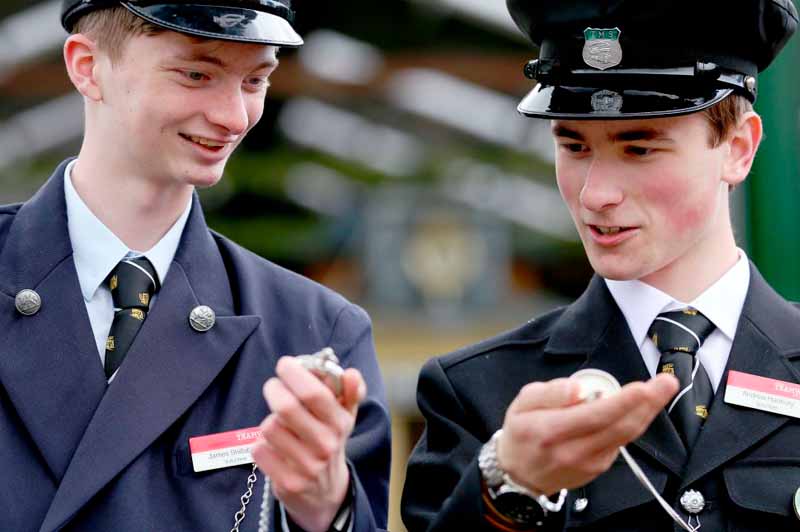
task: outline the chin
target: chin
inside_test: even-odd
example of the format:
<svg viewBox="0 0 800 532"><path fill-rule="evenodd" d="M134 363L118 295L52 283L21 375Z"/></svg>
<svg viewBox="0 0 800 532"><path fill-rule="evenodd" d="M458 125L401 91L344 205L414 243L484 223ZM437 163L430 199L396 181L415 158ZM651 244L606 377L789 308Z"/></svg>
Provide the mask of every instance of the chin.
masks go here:
<svg viewBox="0 0 800 532"><path fill-rule="evenodd" d="M600 276L608 280L621 281L635 280L640 278L644 275L638 265L624 264L626 262L609 258L613 260L605 260L595 257L589 257L590 264L595 272Z"/></svg>
<svg viewBox="0 0 800 532"><path fill-rule="evenodd" d="M220 181L222 177L221 173L216 173L212 175L201 175L195 174L190 178L189 183L193 186L199 188L207 188L211 187L215 185Z"/></svg>
<svg viewBox="0 0 800 532"><path fill-rule="evenodd" d="M222 178L225 166L223 165L219 165L213 167L203 166L192 169L188 169L184 172L187 184L200 188L207 188L216 185Z"/></svg>

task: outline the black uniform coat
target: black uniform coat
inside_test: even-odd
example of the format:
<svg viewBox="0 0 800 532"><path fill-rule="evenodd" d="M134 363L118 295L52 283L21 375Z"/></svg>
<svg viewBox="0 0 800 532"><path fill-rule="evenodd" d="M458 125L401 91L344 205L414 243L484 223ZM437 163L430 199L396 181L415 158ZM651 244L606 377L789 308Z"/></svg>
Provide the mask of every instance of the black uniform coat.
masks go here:
<svg viewBox="0 0 800 532"><path fill-rule="evenodd" d="M231 528L252 467L241 466L200 473L193 472L188 445L189 437L257 426L268 412L261 391L281 355L310 353L331 345L347 367L359 368L370 388L347 449L355 488L355 532L385 528L390 451L388 414L367 314L330 290L263 260L209 230L196 197L173 262L152 309L113 382L107 385L76 274L67 227L62 164L44 187L28 203L0 208L0 493L0 531L9 532L91 531L96 532L225 531ZM38 291L44 303L36 315L25 318L15 310L15 294L26 287ZM215 327L204 333L195 332L187 321L192 308L208 304L217 314ZM241 531L256 531L263 484L261 473Z"/></svg>
<svg viewBox="0 0 800 532"><path fill-rule="evenodd" d="M585 293L573 304L477 345L428 362L422 371L418 391L418 404L428 424L409 462L403 498L403 518L410 532L486 530L477 457L483 443L502 425L506 409L525 383L567 376L582 368L599 368L614 374L622 384L650 377L623 316L602 279L595 277ZM703 430L689 458L669 418L662 411L643 436L628 447L658 490L685 516L678 499L687 488L700 491L709 502L699 516L703 532L726 531L784 531L800 529L792 507L792 497L800 485L800 420L727 404L723 401L728 369L795 383L800 382L800 311L776 294L751 264L751 280L727 366ZM621 531L658 531L679 530L619 458L610 469L584 488L572 491L552 530ZM574 500L585 496L589 502L584 512L573 511Z"/></svg>

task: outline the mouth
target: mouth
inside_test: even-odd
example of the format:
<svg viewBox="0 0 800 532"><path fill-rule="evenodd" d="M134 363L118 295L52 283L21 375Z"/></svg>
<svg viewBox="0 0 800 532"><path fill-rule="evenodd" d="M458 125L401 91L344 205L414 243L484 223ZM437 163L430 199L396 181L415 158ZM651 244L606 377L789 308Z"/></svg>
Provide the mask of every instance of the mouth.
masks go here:
<svg viewBox="0 0 800 532"><path fill-rule="evenodd" d="M604 244L616 244L621 242L634 234L634 232L639 228L630 226L612 226L587 224L595 240Z"/></svg>
<svg viewBox="0 0 800 532"><path fill-rule="evenodd" d="M214 152L218 152L222 150L227 146L228 142L223 142L217 141L203 137L193 135L189 135L181 133L179 134L183 139L193 143L206 149Z"/></svg>

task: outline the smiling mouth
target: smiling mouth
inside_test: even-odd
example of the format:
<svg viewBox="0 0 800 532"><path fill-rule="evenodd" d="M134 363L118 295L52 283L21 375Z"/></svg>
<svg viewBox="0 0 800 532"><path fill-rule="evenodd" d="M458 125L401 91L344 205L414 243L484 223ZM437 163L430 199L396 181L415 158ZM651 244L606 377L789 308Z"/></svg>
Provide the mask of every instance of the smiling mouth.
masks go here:
<svg viewBox="0 0 800 532"><path fill-rule="evenodd" d="M225 147L226 143L219 142L209 139L202 137L192 135L188 135L181 133L180 136L186 140L193 143L197 144L205 148L215 151L219 151Z"/></svg>
<svg viewBox="0 0 800 532"><path fill-rule="evenodd" d="M591 230L601 235L608 236L613 236L634 229L634 227L616 226L609 226L589 225Z"/></svg>

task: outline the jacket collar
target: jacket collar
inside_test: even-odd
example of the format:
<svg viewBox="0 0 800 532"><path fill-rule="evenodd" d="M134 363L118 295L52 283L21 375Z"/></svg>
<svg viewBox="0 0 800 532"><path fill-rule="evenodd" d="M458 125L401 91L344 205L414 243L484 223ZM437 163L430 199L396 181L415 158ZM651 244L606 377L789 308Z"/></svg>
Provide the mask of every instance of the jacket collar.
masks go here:
<svg viewBox="0 0 800 532"><path fill-rule="evenodd" d="M94 341L73 261L67 226L63 179L65 162L31 200L21 207L12 224L0 260L0 327L5 335L0 352L0 381L59 485L41 529L47 532L61 528L75 513L189 409L261 322L258 316L236 316L227 269L203 216L199 201L195 198L177 253L154 306L113 382L107 386ZM14 309L14 294L23 287L37 289L44 303L35 316L21 317ZM211 307L217 314L216 325L206 333L195 332L187 320L192 309L201 304Z"/></svg>
<svg viewBox="0 0 800 532"><path fill-rule="evenodd" d="M794 383L800 383L800 375L792 366L788 359L800 352L800 331L797 326L800 315L800 311L777 294L766 282L751 263L751 277L749 289L732 347L726 370L711 407L710 414L690 456L683 479L682 488L734 458L787 423L791 418L758 410L727 404L724 399L727 386L727 374L731 370Z"/></svg>
<svg viewBox="0 0 800 532"><path fill-rule="evenodd" d="M684 487L732 459L785 424L789 419L783 416L727 404L724 400L728 370L733 370L800 384L800 375L788 360L800 356L800 310L787 302L768 285L752 262L750 268L750 286L745 300L725 373L711 408L711 413L690 457L686 452L672 424L664 412L660 413L642 437L632 443L681 478ZM595 276L582 296L566 309L554 325L544 351L552 356L579 355L587 357L583 367L603 369L616 377L621 384L650 378L623 316L601 278Z"/></svg>

